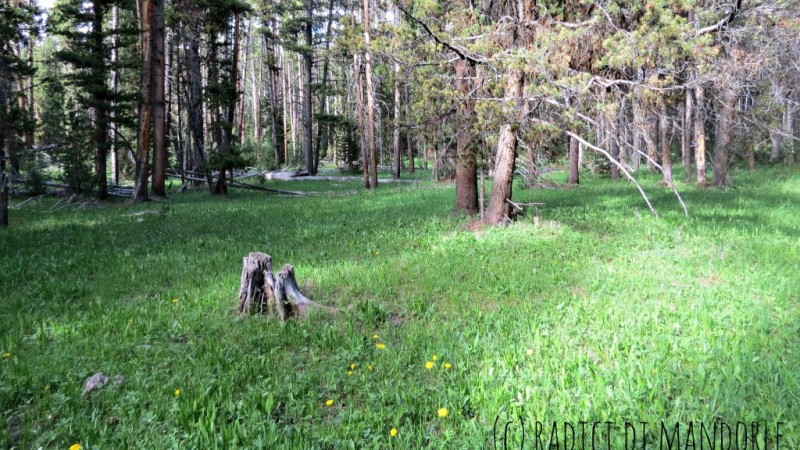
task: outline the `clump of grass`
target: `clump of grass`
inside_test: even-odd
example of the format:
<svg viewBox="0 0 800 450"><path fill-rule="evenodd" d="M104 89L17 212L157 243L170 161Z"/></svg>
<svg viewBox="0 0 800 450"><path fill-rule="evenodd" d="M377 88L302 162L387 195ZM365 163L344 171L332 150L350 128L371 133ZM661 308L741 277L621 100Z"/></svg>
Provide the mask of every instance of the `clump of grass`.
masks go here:
<svg viewBox="0 0 800 450"><path fill-rule="evenodd" d="M641 177L662 219L650 217L631 185L586 176L577 190L518 190L515 199L545 203L510 227L469 232L466 218L452 215L453 188L406 183L352 196L281 197L240 190L223 199L202 193L174 195L160 215L130 216L143 207L121 203L93 209L49 211L47 202L13 211L17 225L0 233L0 330L0 384L1 444L20 447L67 448L78 441L86 448L386 448L482 448L491 445L495 417L522 417L526 422L600 420L771 422L782 421L785 448L800 446L798 351L797 213L800 177L793 169L777 167L739 175L736 190L681 189L691 213L688 220L670 192L657 188L658 177ZM232 314L242 256L253 250L271 253L276 264L293 263L304 291L321 303L350 309L334 319L322 314L287 323L260 316L237 322ZM80 394L82 380L99 370L126 380L85 397ZM357 190L358 183L344 181L333 186L269 183L286 189Z"/></svg>

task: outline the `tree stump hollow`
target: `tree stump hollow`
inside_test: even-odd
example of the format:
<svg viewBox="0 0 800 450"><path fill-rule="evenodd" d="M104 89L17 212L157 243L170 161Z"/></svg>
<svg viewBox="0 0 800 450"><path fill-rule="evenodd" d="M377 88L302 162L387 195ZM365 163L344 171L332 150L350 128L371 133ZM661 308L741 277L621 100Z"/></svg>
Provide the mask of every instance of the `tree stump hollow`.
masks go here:
<svg viewBox="0 0 800 450"><path fill-rule="evenodd" d="M239 315L252 314L261 314L276 315L284 321L292 317L305 317L312 308L321 308L334 312L332 308L317 304L303 295L297 284L293 266L287 264L274 276L271 256L261 252L252 252L247 256L243 258L243 266L241 276L239 297L236 310Z"/></svg>

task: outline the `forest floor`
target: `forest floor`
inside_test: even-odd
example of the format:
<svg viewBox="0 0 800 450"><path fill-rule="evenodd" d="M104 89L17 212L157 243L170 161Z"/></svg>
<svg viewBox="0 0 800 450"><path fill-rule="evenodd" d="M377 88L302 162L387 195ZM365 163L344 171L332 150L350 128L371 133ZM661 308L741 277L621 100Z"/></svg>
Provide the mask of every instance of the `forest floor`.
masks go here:
<svg viewBox="0 0 800 450"><path fill-rule="evenodd" d="M433 448L466 449L502 447L505 423L512 420L506 440L519 449L524 419L525 448L548 448L555 421L559 448L569 448L569 422L580 450L582 420L587 444L595 428L597 448L624 448L626 421L634 424L639 444L645 435L652 449L678 424L682 449L693 436L699 449L701 421L709 432L717 420L757 435L762 450L765 429L771 446L779 433L781 448L800 448L800 170L792 166L733 172L734 189L700 189L679 185L690 214L687 219L671 191L659 188L657 175L638 174L661 217L652 217L632 184L585 175L578 189L514 190L515 201L545 203L531 208L511 227L469 231L470 218L453 214L454 187L427 182L381 185L377 192L365 192L359 183L268 183L270 187L293 190L358 190L357 195L288 197L234 189L228 197L213 197L204 192L173 194L165 202L131 205L123 201L50 210L57 200L41 199L11 210L11 227L0 233L0 447L63 449L80 442L84 449L161 448ZM269 317L236 318L232 311L237 299L242 258L254 250L271 254L276 267L293 263L302 291L318 303L346 309L335 317L322 313L284 323ZM122 378L89 395L82 395L83 380L97 372Z"/></svg>

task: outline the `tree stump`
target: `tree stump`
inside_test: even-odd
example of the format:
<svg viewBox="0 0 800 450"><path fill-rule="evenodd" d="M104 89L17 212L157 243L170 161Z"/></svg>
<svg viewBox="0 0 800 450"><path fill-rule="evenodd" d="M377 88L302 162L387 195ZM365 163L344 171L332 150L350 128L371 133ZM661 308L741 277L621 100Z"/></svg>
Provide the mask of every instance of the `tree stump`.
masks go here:
<svg viewBox="0 0 800 450"><path fill-rule="evenodd" d="M275 314L284 321L292 317L305 317L312 308L320 308L335 313L335 309L318 304L305 297L300 291L296 281L293 266L286 264L276 276L273 272L271 255L259 252L251 252L248 256L243 258L243 265L241 277L239 298L236 308L237 314Z"/></svg>

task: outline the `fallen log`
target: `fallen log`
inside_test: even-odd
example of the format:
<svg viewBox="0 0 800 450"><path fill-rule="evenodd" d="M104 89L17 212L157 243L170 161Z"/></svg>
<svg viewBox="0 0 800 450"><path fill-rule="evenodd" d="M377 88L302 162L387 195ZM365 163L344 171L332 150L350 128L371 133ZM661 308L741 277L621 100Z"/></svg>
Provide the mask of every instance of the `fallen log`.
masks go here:
<svg viewBox="0 0 800 450"><path fill-rule="evenodd" d="M236 307L236 312L241 316L247 314L274 314L284 321L292 317L305 318L311 309L322 309L334 314L338 310L314 302L303 295L296 282L293 266L286 264L276 276L273 273L271 256L261 252L251 252L243 260L239 297Z"/></svg>

